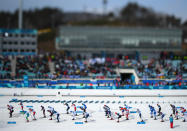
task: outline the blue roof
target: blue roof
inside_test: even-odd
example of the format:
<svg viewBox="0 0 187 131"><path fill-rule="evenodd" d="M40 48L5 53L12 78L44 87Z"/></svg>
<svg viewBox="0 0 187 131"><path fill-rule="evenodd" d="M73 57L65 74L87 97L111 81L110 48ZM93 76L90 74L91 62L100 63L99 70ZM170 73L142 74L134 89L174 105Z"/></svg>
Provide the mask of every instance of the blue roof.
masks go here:
<svg viewBox="0 0 187 131"><path fill-rule="evenodd" d="M37 34L37 30L33 29L0 29L0 33L14 33L19 34L23 33L32 34Z"/></svg>

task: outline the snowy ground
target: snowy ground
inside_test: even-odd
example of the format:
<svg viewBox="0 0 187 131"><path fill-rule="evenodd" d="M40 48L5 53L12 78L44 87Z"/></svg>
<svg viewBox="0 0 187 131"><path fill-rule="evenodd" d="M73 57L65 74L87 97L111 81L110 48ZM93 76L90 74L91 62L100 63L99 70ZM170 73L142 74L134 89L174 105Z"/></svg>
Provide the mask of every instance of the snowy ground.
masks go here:
<svg viewBox="0 0 187 131"><path fill-rule="evenodd" d="M0 96L0 131L55 131L59 130L64 131L73 131L77 130L86 131L116 131L114 130L121 131L165 131L169 130L182 131L187 131L187 122L182 122L182 118L178 120L174 120L174 129L169 129L169 122L168 118L172 111L169 103L174 104L178 107L182 106L187 108L187 97L77 97L63 96L65 97L59 96L45 96L41 97L33 96L16 96L18 97L10 96ZM29 109L25 106L33 106L37 114L36 113L37 120L33 121L30 116L30 121L28 124L26 121L24 115L20 114L20 106L16 103L9 103L14 106L15 110L13 116L13 118L9 118L8 110L7 110L6 106L10 100L16 98L22 100L72 100L70 101L77 100L88 101L87 105L88 111L92 116L88 119L88 123L79 124L75 124L75 122L85 122L81 115L77 116L76 120L72 122L72 116L69 114L65 114L66 107L61 103L23 103L25 110ZM134 113L130 114L130 120L126 121L124 116L118 124L115 120L110 120L105 117L102 107L107 101L111 102L107 104L111 109L112 112L119 112L119 106L123 106L124 101L126 101L126 104L132 107L131 111L135 111L138 107L142 112L143 117L146 123L141 125L137 124L138 120L139 122L138 115ZM165 122L161 123L159 117L157 121L150 117L148 105L151 104L157 109L158 109L156 105L158 103L161 105L163 114L166 113ZM41 105L45 106L46 110L49 105L55 108L60 114L60 123L57 123L56 120L49 120L49 115L47 112L47 118L42 118ZM17 124L7 124L8 121L15 121ZM89 101L99 101L99 103L89 103ZM77 106L82 104L75 103ZM111 103L115 100L115 104ZM105 103L101 103L102 100Z"/></svg>

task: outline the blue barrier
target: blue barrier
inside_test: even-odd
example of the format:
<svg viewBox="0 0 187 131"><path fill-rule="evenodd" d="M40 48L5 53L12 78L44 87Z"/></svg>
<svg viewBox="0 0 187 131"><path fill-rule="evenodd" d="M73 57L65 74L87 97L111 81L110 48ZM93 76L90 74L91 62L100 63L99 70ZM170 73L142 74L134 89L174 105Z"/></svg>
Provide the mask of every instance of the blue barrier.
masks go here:
<svg viewBox="0 0 187 131"><path fill-rule="evenodd" d="M80 96L81 98L85 98L87 96Z"/></svg>
<svg viewBox="0 0 187 131"><path fill-rule="evenodd" d="M137 111L130 111L130 113L137 113Z"/></svg>
<svg viewBox="0 0 187 131"><path fill-rule="evenodd" d="M119 98L124 98L124 96L119 96Z"/></svg>
<svg viewBox="0 0 187 131"><path fill-rule="evenodd" d="M76 113L83 113L83 111L76 111ZM74 111L69 111L72 113Z"/></svg>
<svg viewBox="0 0 187 131"><path fill-rule="evenodd" d="M27 112L25 111L20 111L20 113L25 114Z"/></svg>
<svg viewBox="0 0 187 131"><path fill-rule="evenodd" d="M16 124L16 121L8 121L7 124Z"/></svg>
<svg viewBox="0 0 187 131"><path fill-rule="evenodd" d="M28 108L33 108L33 106L25 106Z"/></svg>
<svg viewBox="0 0 187 131"><path fill-rule="evenodd" d="M75 124L83 124L83 122L75 122Z"/></svg>
<svg viewBox="0 0 187 131"><path fill-rule="evenodd" d="M145 124L145 122L137 122L137 124Z"/></svg>
<svg viewBox="0 0 187 131"><path fill-rule="evenodd" d="M76 113L83 113L83 111L76 111Z"/></svg>
<svg viewBox="0 0 187 131"><path fill-rule="evenodd" d="M43 97L43 95L39 95L36 97Z"/></svg>
<svg viewBox="0 0 187 131"><path fill-rule="evenodd" d="M0 96L5 96L2 94L0 94Z"/></svg>
<svg viewBox="0 0 187 131"><path fill-rule="evenodd" d="M140 85L134 85L116 86L112 86L116 84L115 83L114 80L97 80L93 81L89 80L52 80L28 80L27 86L30 87L35 87L41 89L187 89L187 85L181 85L183 86L175 85L169 85L157 86L153 85L153 86L150 84L152 86ZM24 81L22 80L0 80L0 87L16 88L20 88L24 87ZM84 86L61 86L58 84L68 84L66 83L73 84L84 84ZM147 82L149 83L153 83L160 82L157 80L143 80L143 83L146 84ZM47 82L49 86L40 86L40 84L46 84ZM107 84L107 86L98 86L98 84ZM183 83L187 82L187 80L183 80ZM93 84L93 86L89 86L89 84ZM180 81L178 80L173 80L178 82ZM39 84L39 86L35 85L38 84Z"/></svg>

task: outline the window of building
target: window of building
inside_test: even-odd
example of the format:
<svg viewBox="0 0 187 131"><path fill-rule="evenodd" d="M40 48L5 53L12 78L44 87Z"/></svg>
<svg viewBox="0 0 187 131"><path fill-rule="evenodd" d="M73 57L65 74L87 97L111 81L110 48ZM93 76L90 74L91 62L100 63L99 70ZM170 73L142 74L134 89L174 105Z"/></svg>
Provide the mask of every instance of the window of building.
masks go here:
<svg viewBox="0 0 187 131"><path fill-rule="evenodd" d="M5 41L3 41L3 44L6 45L8 43Z"/></svg>
<svg viewBox="0 0 187 131"><path fill-rule="evenodd" d="M13 43L16 45L19 43L16 41Z"/></svg>
<svg viewBox="0 0 187 131"><path fill-rule="evenodd" d="M24 45L24 42L22 40L21 45Z"/></svg>
<svg viewBox="0 0 187 131"><path fill-rule="evenodd" d="M33 42L32 41L32 45L35 45L37 43Z"/></svg>
<svg viewBox="0 0 187 131"><path fill-rule="evenodd" d="M18 37L18 34L15 34L15 37Z"/></svg>
<svg viewBox="0 0 187 131"><path fill-rule="evenodd" d="M32 48L32 52L35 52L34 48L33 50Z"/></svg>
<svg viewBox="0 0 187 131"><path fill-rule="evenodd" d="M29 43L31 42L27 42L27 45L31 44Z"/></svg>
<svg viewBox="0 0 187 131"><path fill-rule="evenodd" d="M27 48L26 52L30 52L29 48L28 50Z"/></svg>
<svg viewBox="0 0 187 131"><path fill-rule="evenodd" d="M9 41L9 45L13 44L11 43L13 42Z"/></svg>
<svg viewBox="0 0 187 131"><path fill-rule="evenodd" d="M21 37L25 37L25 35L23 34L21 34Z"/></svg>

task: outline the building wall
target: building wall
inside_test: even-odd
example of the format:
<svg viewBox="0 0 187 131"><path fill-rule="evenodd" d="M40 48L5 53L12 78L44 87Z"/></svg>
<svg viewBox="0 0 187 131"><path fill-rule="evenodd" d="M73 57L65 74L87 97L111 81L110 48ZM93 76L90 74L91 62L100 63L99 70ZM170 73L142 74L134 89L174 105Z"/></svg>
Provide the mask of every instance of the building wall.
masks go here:
<svg viewBox="0 0 187 131"><path fill-rule="evenodd" d="M182 36L182 30L178 29L169 29L147 28L140 28L118 27L96 27L90 26L86 27L86 26L82 27L62 26L59 30L59 35L56 39L56 48L60 50L66 50L78 52L85 52L85 51L89 52L96 51L100 52L101 51L110 52L119 51L119 52L135 50L143 51L147 51L158 50L158 51L163 50L173 51L174 50L181 50Z"/></svg>
<svg viewBox="0 0 187 131"><path fill-rule="evenodd" d="M37 31L35 30L14 30L4 29L0 29L0 54L5 55L33 55L37 54Z"/></svg>

